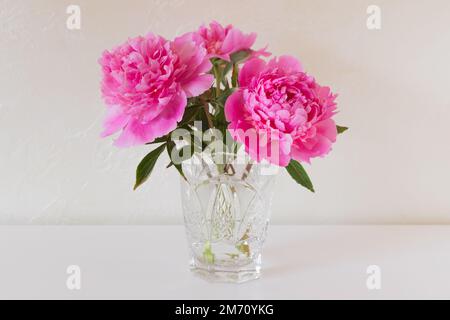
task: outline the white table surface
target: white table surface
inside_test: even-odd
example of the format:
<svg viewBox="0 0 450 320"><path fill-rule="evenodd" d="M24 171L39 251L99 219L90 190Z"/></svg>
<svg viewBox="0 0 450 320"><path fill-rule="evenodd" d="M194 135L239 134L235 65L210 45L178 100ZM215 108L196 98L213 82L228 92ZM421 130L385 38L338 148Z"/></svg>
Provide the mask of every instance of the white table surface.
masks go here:
<svg viewBox="0 0 450 320"><path fill-rule="evenodd" d="M191 274L187 265L188 252L183 226L1 226L0 231L0 298L43 298L79 299L83 298L190 299L375 299L450 298L450 227L446 226L271 226L263 254L263 274L261 279L243 284L209 283ZM66 286L67 275L66 270L68 265L78 265L81 269L81 290L69 290ZM366 270L369 265L378 265L381 270L381 290L369 290L366 285L367 275Z"/></svg>

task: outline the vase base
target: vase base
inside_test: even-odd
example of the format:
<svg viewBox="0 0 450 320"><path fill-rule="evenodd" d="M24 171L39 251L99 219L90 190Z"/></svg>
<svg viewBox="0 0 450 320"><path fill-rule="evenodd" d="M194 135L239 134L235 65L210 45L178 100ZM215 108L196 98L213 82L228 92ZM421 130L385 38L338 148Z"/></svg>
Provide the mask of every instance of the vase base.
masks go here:
<svg viewBox="0 0 450 320"><path fill-rule="evenodd" d="M205 265L194 259L190 260L190 267L191 271L197 276L201 278L210 282L243 283L248 281L255 280L259 278L261 274L261 268L259 264L256 265L252 264L241 268L220 266L214 265Z"/></svg>

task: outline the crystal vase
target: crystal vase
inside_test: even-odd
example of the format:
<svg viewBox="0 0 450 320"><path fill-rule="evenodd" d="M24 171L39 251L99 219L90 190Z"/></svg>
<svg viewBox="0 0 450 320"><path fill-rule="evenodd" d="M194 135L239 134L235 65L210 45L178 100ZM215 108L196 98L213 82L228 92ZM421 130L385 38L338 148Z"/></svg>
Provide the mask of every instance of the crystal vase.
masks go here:
<svg viewBox="0 0 450 320"><path fill-rule="evenodd" d="M190 252L190 266L192 271L198 275L211 281L230 282L239 283L258 278L261 273L261 252L266 235L270 217L270 211L276 168L237 159L234 155L225 159L224 164L220 164L205 155L196 155L188 162L183 164L183 171L186 178L181 181L182 204L185 226Z"/></svg>

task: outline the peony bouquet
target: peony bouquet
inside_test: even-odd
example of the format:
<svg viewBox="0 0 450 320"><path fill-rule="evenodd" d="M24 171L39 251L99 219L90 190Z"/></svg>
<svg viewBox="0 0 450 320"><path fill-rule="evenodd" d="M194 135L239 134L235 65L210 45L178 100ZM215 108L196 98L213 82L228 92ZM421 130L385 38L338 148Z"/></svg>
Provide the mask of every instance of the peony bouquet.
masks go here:
<svg viewBox="0 0 450 320"><path fill-rule="evenodd" d="M298 59L288 55L274 57L264 48L256 51L252 47L256 38L256 33L246 34L231 25L224 27L216 21L206 26L202 26L195 32L190 32L170 40L154 34L133 38L109 51L105 51L99 61L103 74L101 89L107 108L103 137L119 132L115 145L119 147L128 147L140 145L159 145L144 158L137 168L135 189L149 177L158 158L165 149L169 152L170 164L186 179L181 163L197 152L203 152L215 142L215 154L219 148L217 142L221 142L222 152L235 153L243 146L246 154L256 163L263 161L287 169L288 173L299 183L314 192L311 181L300 163L309 163L312 158L321 157L329 153L338 133L345 131L345 127L336 126L333 117L336 112L336 95L327 87L319 85L312 76L307 74ZM230 166L224 165L222 169L223 173L232 173ZM196 139L198 131L210 139Z"/></svg>
<svg viewBox="0 0 450 320"><path fill-rule="evenodd" d="M337 126L332 118L336 112L335 96L328 87L320 86L312 76L308 75L299 61L291 56L271 57L265 48L257 50L252 49L256 37L254 33L246 34L230 25L224 27L215 21L207 26L202 26L195 32L190 32L171 40L152 34L131 39L110 51L105 51L100 60L103 73L101 88L107 107L107 114L102 135L105 137L120 132L114 144L119 147L142 145L154 146L137 167L135 189L148 179L161 153L167 151L170 161L166 167L174 167L181 175L183 213L191 255L190 266L196 273L211 280L241 282L258 278L261 270L261 251L269 221L274 177L266 168L285 168L295 181L314 192L313 186L301 163L309 163L313 157L321 157L329 153L338 133L348 128Z"/></svg>

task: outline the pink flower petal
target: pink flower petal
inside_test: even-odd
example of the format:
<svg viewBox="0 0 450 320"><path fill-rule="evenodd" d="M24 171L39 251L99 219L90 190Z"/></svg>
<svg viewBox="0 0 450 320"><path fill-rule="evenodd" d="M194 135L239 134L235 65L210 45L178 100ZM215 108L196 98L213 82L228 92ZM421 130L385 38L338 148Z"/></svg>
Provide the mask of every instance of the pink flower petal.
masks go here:
<svg viewBox="0 0 450 320"><path fill-rule="evenodd" d="M109 108L108 106L106 118L104 121L104 129L102 133L101 132L101 137L105 137L110 135L124 128L126 125L128 121L129 117L128 115L124 114L119 106L110 106Z"/></svg>
<svg viewBox="0 0 450 320"><path fill-rule="evenodd" d="M209 59L205 59L202 64L199 65L196 70L197 73L204 73L209 72L212 68L212 64L210 60Z"/></svg>
<svg viewBox="0 0 450 320"><path fill-rule="evenodd" d="M119 147L129 147L144 144L150 142L159 137L175 129L178 123L182 118L187 101L186 96L182 90L178 95L173 98L171 102L165 106L163 111L159 115L151 121L145 124L136 119L131 120L125 128L119 138L115 141L115 145Z"/></svg>
<svg viewBox="0 0 450 320"><path fill-rule="evenodd" d="M274 67L278 67L282 72L286 73L303 72L303 68L300 63L299 60L292 56L286 55L284 55L277 58L272 59L269 63L269 67L274 68Z"/></svg>
<svg viewBox="0 0 450 320"><path fill-rule="evenodd" d="M292 138L288 135L283 134L279 133L278 134L274 131L270 132L269 130L265 139L260 139L258 149L259 156L265 159L271 163L279 166L284 167L288 165L290 161L291 157L290 155L292 142Z"/></svg>
<svg viewBox="0 0 450 320"><path fill-rule="evenodd" d="M247 35L243 34L239 29L232 28L226 36L224 40L221 48L223 52L230 53L236 52L240 50L249 49L254 43L256 39L256 33L252 33Z"/></svg>
<svg viewBox="0 0 450 320"><path fill-rule="evenodd" d="M332 142L335 142L337 137L337 130L335 122L331 119L326 119L316 124L315 126L317 130L318 134L319 134L325 137Z"/></svg>
<svg viewBox="0 0 450 320"><path fill-rule="evenodd" d="M248 60L244 65L240 71L239 76L239 84L242 88L243 87L249 86L252 78L258 76L266 67L266 62L261 59L257 58L253 58L255 59Z"/></svg>
<svg viewBox="0 0 450 320"><path fill-rule="evenodd" d="M142 124L138 119L132 119L127 125L122 132L119 137L115 140L114 145L122 148L129 147L137 145L144 144L150 140L147 139L149 130L149 124Z"/></svg>
<svg viewBox="0 0 450 320"><path fill-rule="evenodd" d="M186 83L181 85L183 89L186 93L187 97L192 97L197 96L203 93L210 88L214 79L213 75L206 74L197 77Z"/></svg>
<svg viewBox="0 0 450 320"><path fill-rule="evenodd" d="M297 160L301 162L305 162L310 163L310 159L319 156L323 157L331 151L332 144L336 141L337 131L335 123L332 119L328 119L316 124L314 128L316 133L313 137L309 138L304 141L299 140L294 142L292 149L292 157Z"/></svg>
<svg viewBox="0 0 450 320"><path fill-rule="evenodd" d="M243 120L245 115L244 107L244 103L241 91L237 91L235 92L229 96L225 104L225 116L227 120L231 122L236 121Z"/></svg>
<svg viewBox="0 0 450 320"><path fill-rule="evenodd" d="M201 26L196 33L203 39L203 44L207 51L208 57L216 57L228 61L230 60L230 54L234 53L241 50L250 50L255 41L256 37L255 33L246 34L231 25L223 26L219 23L213 20L208 26ZM259 51L257 55L263 55L268 54L264 51Z"/></svg>

